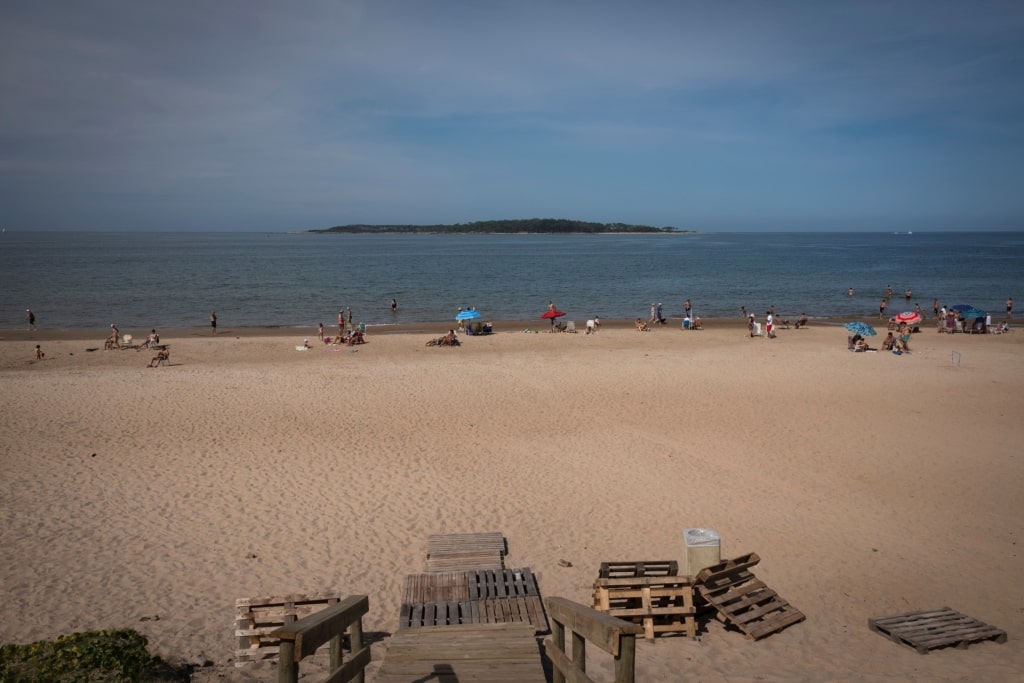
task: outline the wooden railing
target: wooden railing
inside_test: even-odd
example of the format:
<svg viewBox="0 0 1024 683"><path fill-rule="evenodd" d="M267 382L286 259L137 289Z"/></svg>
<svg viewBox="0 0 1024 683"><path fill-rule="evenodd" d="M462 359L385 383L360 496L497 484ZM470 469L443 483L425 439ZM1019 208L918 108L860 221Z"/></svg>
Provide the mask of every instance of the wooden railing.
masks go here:
<svg viewBox="0 0 1024 683"><path fill-rule="evenodd" d="M271 636L280 639L278 678L279 683L298 683L299 664L302 659L316 651L322 645L330 641L330 674L324 683L346 683L353 680L357 683L363 683L365 668L371 660L369 647L363 646L362 615L368 613L368 596L348 596L336 604L296 621L285 625L273 632ZM342 636L348 630L352 654L348 661L342 662Z"/></svg>
<svg viewBox="0 0 1024 683"><path fill-rule="evenodd" d="M560 597L549 597L545 602L553 636L545 640L545 650L553 666L553 683L594 683L586 674L586 645L587 640L614 657L614 683L634 683L636 635L644 633L643 626L628 622ZM572 659L566 655L565 636L567 628L572 633Z"/></svg>

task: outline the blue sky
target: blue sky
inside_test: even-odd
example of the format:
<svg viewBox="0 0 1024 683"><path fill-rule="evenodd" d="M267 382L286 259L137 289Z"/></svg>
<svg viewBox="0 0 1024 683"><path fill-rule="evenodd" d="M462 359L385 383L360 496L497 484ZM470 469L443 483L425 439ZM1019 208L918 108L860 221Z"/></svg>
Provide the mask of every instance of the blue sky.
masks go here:
<svg viewBox="0 0 1024 683"><path fill-rule="evenodd" d="M357 0L286 2L235 0L10 2L0 3L0 221L7 229L296 230L352 223L451 223L510 218L553 217L706 230L939 230L1024 229L1024 4L1017 2L657 2Z"/></svg>

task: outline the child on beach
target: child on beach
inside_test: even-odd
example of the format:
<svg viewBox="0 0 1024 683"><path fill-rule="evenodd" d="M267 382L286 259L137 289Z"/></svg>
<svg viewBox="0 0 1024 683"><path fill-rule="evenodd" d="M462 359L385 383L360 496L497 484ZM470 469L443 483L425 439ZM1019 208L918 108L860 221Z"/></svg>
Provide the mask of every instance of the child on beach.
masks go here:
<svg viewBox="0 0 1024 683"><path fill-rule="evenodd" d="M36 360L41 360L45 358L45 353L41 351L41 347L38 343L35 347Z"/></svg>

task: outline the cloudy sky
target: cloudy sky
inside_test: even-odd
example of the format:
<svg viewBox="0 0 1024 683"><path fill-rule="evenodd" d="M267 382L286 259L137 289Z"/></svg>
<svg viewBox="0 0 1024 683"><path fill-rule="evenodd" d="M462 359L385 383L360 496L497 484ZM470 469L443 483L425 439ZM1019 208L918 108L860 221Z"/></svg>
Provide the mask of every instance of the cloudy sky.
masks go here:
<svg viewBox="0 0 1024 683"><path fill-rule="evenodd" d="M987 1L791 2L388 0L283 1L247 0L41 0L0 2L0 224L9 229L294 230L353 223L452 223L509 218L552 217L713 230L1024 229L1024 3Z"/></svg>

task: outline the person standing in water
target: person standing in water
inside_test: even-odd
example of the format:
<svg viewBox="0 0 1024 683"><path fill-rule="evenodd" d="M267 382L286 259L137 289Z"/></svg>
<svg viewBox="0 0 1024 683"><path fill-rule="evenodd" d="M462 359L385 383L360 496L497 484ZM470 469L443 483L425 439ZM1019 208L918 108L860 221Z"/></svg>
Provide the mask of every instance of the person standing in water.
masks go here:
<svg viewBox="0 0 1024 683"><path fill-rule="evenodd" d="M37 329L35 322L36 320L34 313L30 309L26 309L26 318L28 322L28 331L36 331Z"/></svg>
<svg viewBox="0 0 1024 683"><path fill-rule="evenodd" d="M211 310L210 316L211 334L214 335L216 334L217 326L217 316L215 311Z"/></svg>
<svg viewBox="0 0 1024 683"><path fill-rule="evenodd" d="M392 297L391 301L391 305L390 303L392 313L396 313L397 311L398 304L396 299Z"/></svg>

